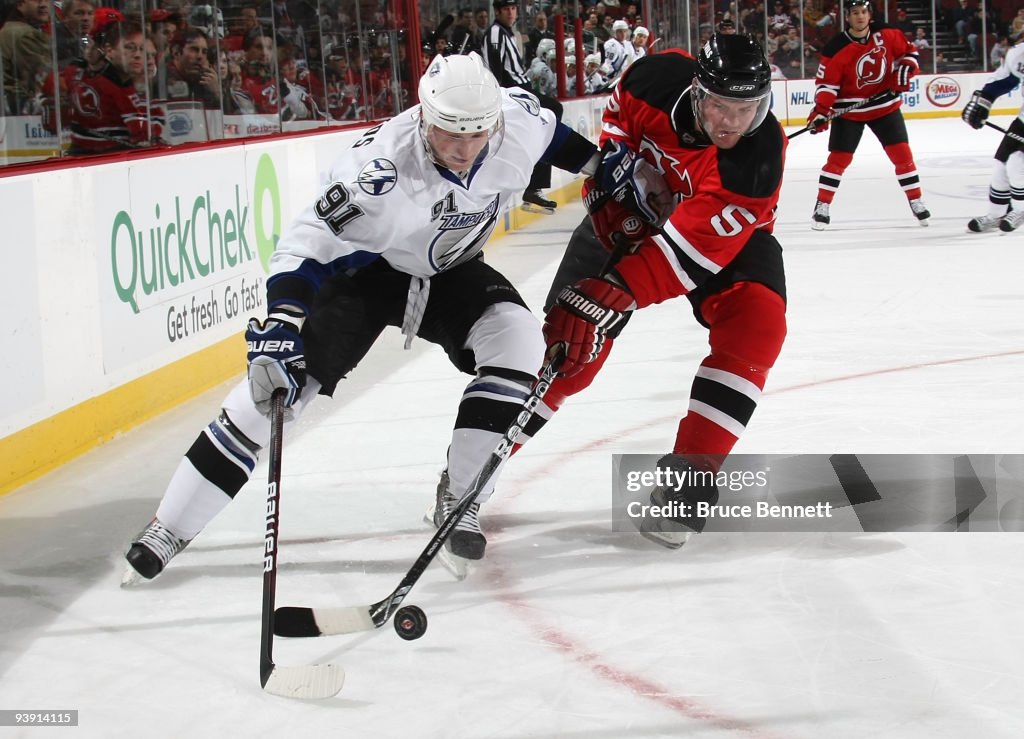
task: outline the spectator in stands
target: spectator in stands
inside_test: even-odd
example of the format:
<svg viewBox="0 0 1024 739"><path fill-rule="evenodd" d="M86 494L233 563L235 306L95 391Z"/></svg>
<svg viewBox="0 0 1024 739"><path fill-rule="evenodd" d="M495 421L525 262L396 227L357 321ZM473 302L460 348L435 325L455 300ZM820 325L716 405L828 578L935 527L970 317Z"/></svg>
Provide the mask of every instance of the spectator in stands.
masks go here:
<svg viewBox="0 0 1024 739"><path fill-rule="evenodd" d="M41 92L41 83L51 68L52 54L50 47L50 37L41 30L40 8L44 6L44 0L7 0L8 14L5 22L0 30L0 66L2 70L3 91L6 110L13 115L37 113L37 99Z"/></svg>
<svg viewBox="0 0 1024 739"><path fill-rule="evenodd" d="M479 48L474 46L474 41L472 25L472 10L468 7L463 7L457 11L455 23L451 30L450 41L450 45L455 53L467 53L475 51L479 53Z"/></svg>
<svg viewBox="0 0 1024 739"><path fill-rule="evenodd" d="M741 18L743 27L748 34L764 33L765 25L765 11L764 2L759 0L751 11L745 10Z"/></svg>
<svg viewBox="0 0 1024 739"><path fill-rule="evenodd" d="M283 120L307 120L319 117L319 112L309 92L298 80L298 67L293 48L289 46L281 46L278 51L278 70L280 77L280 90L282 105L281 111Z"/></svg>
<svg viewBox="0 0 1024 739"><path fill-rule="evenodd" d="M165 57L166 83L166 91L161 97L177 100L193 100L201 102L206 109L221 108L221 83L216 69L212 67L208 59L209 43L205 33L196 28L187 28L176 33L170 44L170 56Z"/></svg>
<svg viewBox="0 0 1024 739"><path fill-rule="evenodd" d="M902 31L906 34L909 33L912 40L916 34L917 27L915 25L908 17L906 11L903 9L899 9L896 13L896 17L893 25Z"/></svg>
<svg viewBox="0 0 1024 739"><path fill-rule="evenodd" d="M103 8L104 14L97 13L91 37L105 62L96 70L86 70L71 86L71 155L99 154L150 145L159 139L163 122L162 114L157 108L148 106L139 98L132 76L144 68L143 31L138 23L126 21L117 10Z"/></svg>
<svg viewBox="0 0 1024 739"><path fill-rule="evenodd" d="M474 12L473 44L479 52L483 55L486 35L491 22L490 17L490 12L487 6L477 8ZM427 69L425 65L422 69Z"/></svg>
<svg viewBox="0 0 1024 739"><path fill-rule="evenodd" d="M244 61L242 68L242 90L252 101L257 113L269 114L278 112L279 89L272 70L274 47L274 39L262 27L249 32L243 43Z"/></svg>
<svg viewBox="0 0 1024 739"><path fill-rule="evenodd" d="M912 42L919 52L930 49L931 47L930 43L927 37L927 33L924 27L916 27Z"/></svg>
<svg viewBox="0 0 1024 739"><path fill-rule="evenodd" d="M785 33L791 27L796 25L796 21L780 0L775 0L774 5L774 9L768 23L770 31L777 33Z"/></svg>
<svg viewBox="0 0 1024 739"><path fill-rule="evenodd" d="M143 63L133 68L131 75L137 92L145 99L151 100L156 99L157 67L158 56L154 39L150 36L146 36L144 46Z"/></svg>
<svg viewBox="0 0 1024 739"><path fill-rule="evenodd" d="M1024 8L1017 9L1017 14L1009 25L1009 35L1011 39L1019 38L1024 31Z"/></svg>
<svg viewBox="0 0 1024 739"><path fill-rule="evenodd" d="M89 36L94 17L95 7L94 0L66 0L63 5L62 12L63 18L56 26L53 34L56 39L57 47L58 66L62 68L73 60L83 58L82 40Z"/></svg>
<svg viewBox="0 0 1024 739"><path fill-rule="evenodd" d="M999 36L990 53L990 62L993 70L998 69L1004 62L1007 52L1010 48L1009 37L1004 34Z"/></svg>
<svg viewBox="0 0 1024 739"><path fill-rule="evenodd" d="M782 72L787 79L799 79L801 76L801 66L802 52L790 40L789 36L780 36L777 49L773 57L773 62Z"/></svg>
<svg viewBox="0 0 1024 739"><path fill-rule="evenodd" d="M736 28L734 23L731 19L725 18L718 24L717 33L727 35L736 34Z"/></svg>
<svg viewBox="0 0 1024 739"><path fill-rule="evenodd" d="M977 56L978 45L978 34L972 31L972 26L977 14L975 9L968 6L968 0L959 0L959 5L951 11L951 19L958 38L958 43L968 48L972 56Z"/></svg>
<svg viewBox="0 0 1024 739"><path fill-rule="evenodd" d="M537 44L541 39L546 38L555 39L554 33L549 30L547 14L542 11L538 11L534 17L534 27L530 30L525 48L525 53L524 62L528 67L536 55Z"/></svg>
<svg viewBox="0 0 1024 739"><path fill-rule="evenodd" d="M254 4L246 4L241 7L231 25L231 32L225 37L221 43L222 48L231 52L242 52L244 39L246 35L260 27L258 6Z"/></svg>

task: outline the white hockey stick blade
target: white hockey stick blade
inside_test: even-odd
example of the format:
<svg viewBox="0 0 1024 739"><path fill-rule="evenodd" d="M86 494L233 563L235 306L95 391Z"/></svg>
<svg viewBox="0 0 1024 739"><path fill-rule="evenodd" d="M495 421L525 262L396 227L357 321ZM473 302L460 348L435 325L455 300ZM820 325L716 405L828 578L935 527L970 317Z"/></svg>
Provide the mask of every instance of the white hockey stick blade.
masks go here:
<svg viewBox="0 0 1024 739"><path fill-rule="evenodd" d="M378 628L370 616L369 607L346 607L313 609L313 617L322 635L332 635L354 633L364 631L371 631Z"/></svg>
<svg viewBox="0 0 1024 739"><path fill-rule="evenodd" d="M346 674L340 665L325 664L325 665L291 666L275 666L263 688L266 692L282 697L313 700L330 698L335 695L342 689Z"/></svg>

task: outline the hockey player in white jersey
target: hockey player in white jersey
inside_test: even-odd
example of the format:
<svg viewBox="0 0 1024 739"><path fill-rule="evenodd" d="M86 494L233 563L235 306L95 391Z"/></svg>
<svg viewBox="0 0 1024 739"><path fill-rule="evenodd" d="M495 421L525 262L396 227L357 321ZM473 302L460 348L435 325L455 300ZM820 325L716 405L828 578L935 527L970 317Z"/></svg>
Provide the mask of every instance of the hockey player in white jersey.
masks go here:
<svg viewBox="0 0 1024 739"><path fill-rule="evenodd" d="M556 43L554 39L543 38L538 42L536 54L527 73L533 90L541 94L550 96L556 93L556 78L548 62L548 53L554 51Z"/></svg>
<svg viewBox="0 0 1024 739"><path fill-rule="evenodd" d="M994 163L989 189L989 210L987 214L971 219L966 226L970 232L983 232L998 229L1005 232L1012 232L1024 223L1024 102L1022 108L1007 130L994 155ZM1004 62L981 89L974 92L962 112L962 119L975 129L981 129L989 115L992 104L998 97L1012 92L1024 79L1024 43L1018 43L1008 51Z"/></svg>
<svg viewBox="0 0 1024 739"><path fill-rule="evenodd" d="M466 492L528 395L543 360L545 346L540 325L509 281L481 259L483 247L513 196L523 191L536 163L541 160L574 172L594 169L598 158L594 145L559 122L528 91L501 88L476 53L433 59L419 85L420 104L369 130L336 160L321 196L284 231L272 257L267 282L268 317L262 322L252 319L247 330L249 375L230 392L218 417L199 434L174 473L152 522L135 537L127 554L126 584L156 576L230 501L250 478L260 450L270 441L269 403L275 389L286 389L287 421L293 421L318 394L332 395L339 381L361 360L387 325L400 326L408 344L416 336L443 347L457 369L473 375L459 405L445 470L437 489L435 526ZM488 489L473 504L448 541L451 553L470 560L483 557L486 541L478 521L479 504L492 492Z"/></svg>
<svg viewBox="0 0 1024 739"><path fill-rule="evenodd" d="M609 80L614 81L620 78L635 57L635 51L630 39L630 29L625 20L615 20L612 26L612 37L605 41L604 46L605 61L610 70Z"/></svg>

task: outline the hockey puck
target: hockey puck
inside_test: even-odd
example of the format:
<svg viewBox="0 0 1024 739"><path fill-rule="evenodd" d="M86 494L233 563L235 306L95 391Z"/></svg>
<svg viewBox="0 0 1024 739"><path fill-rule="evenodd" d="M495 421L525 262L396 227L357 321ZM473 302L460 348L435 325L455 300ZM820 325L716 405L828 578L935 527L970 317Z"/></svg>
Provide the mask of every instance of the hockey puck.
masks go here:
<svg viewBox="0 0 1024 739"><path fill-rule="evenodd" d="M405 640L415 640L423 636L427 627L427 618L425 612L415 605L408 605L399 609L394 616L394 627L397 634Z"/></svg>

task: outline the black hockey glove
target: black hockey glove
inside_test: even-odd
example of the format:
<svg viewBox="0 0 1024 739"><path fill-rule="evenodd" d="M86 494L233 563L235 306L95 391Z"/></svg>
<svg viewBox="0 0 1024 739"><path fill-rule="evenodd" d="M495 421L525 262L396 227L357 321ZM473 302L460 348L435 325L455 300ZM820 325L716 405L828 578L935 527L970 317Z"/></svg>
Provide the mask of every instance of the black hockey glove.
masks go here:
<svg viewBox="0 0 1024 739"><path fill-rule="evenodd" d="M271 397L276 389L285 389L285 407L289 408L297 401L306 382L306 363L303 343L298 326L291 322L295 318L286 314L273 313L262 324L255 318L250 319L245 335L247 344L248 378L251 396L257 409L265 415L270 415Z"/></svg>
<svg viewBox="0 0 1024 739"><path fill-rule="evenodd" d="M976 90L972 95L962 112L961 116L964 121L974 129L981 129L989 115L993 101L985 97L980 90Z"/></svg>

